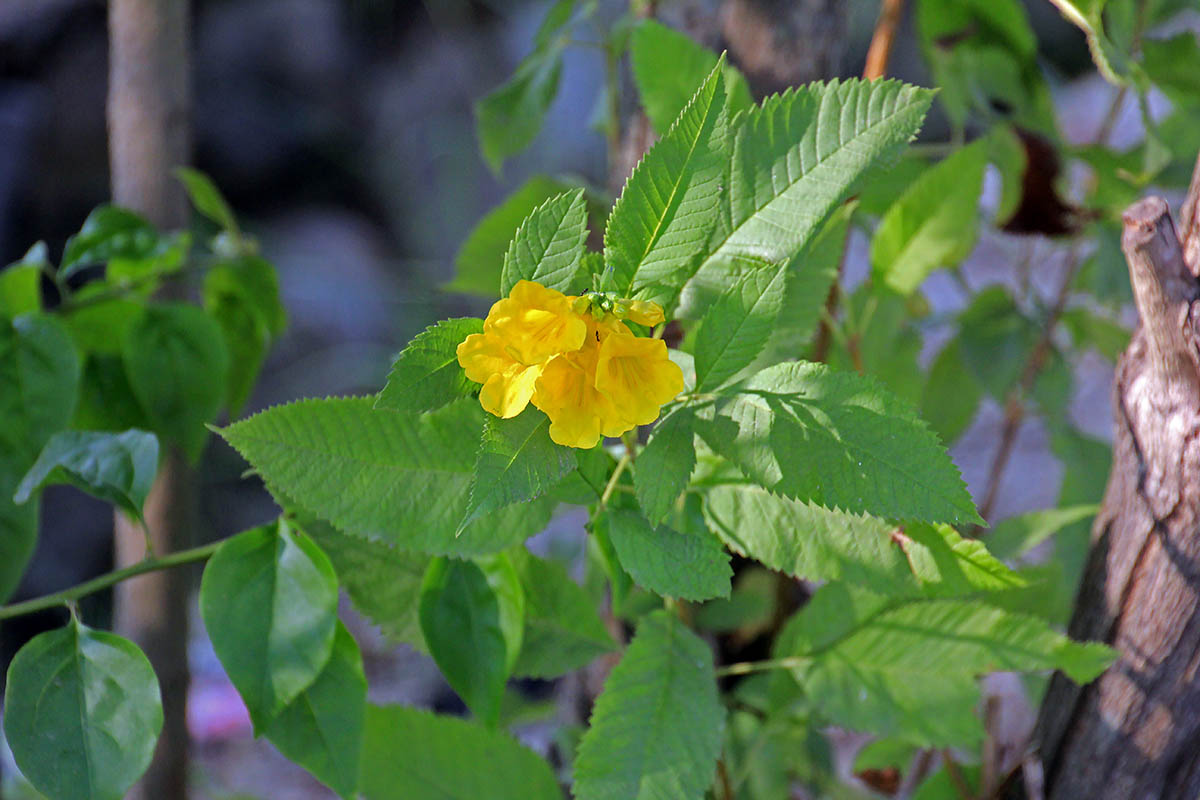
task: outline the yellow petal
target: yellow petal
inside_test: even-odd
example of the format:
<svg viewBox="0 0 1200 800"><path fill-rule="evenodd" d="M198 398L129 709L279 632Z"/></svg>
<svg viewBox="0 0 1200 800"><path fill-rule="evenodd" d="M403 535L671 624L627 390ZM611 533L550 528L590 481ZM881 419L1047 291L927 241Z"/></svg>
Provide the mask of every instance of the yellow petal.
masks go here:
<svg viewBox="0 0 1200 800"><path fill-rule="evenodd" d="M527 365L539 364L560 353L577 350L583 345L587 328L583 319L573 311L569 298L559 292L530 281L519 281L507 297L494 304L485 321L485 331L498 337L513 358Z"/></svg>
<svg viewBox="0 0 1200 800"><path fill-rule="evenodd" d="M512 357L505 349L501 340L494 336L485 333L471 335L458 345L456 351L458 362L463 368L468 379L478 383L484 383L494 374L505 371L516 363Z"/></svg>
<svg viewBox="0 0 1200 800"><path fill-rule="evenodd" d="M481 389L479 397L481 406L489 413L502 418L509 418L517 416L526 408L534 392L536 381L541 370L540 366L529 366L515 365L506 370L492 374L486 381Z"/></svg>
<svg viewBox="0 0 1200 800"><path fill-rule="evenodd" d="M533 401L551 420L549 431L552 440L561 445L579 448L591 448L600 441L602 430L602 422L595 409L595 397L597 393L591 384L593 376L585 360L581 365L579 357L573 354L556 356L544 366L537 381Z"/></svg>
<svg viewBox="0 0 1200 800"><path fill-rule="evenodd" d="M669 359L665 343L660 340L635 337L627 334L615 333L604 338L599 351L596 369L595 387L610 400L617 414L637 425L649 424L658 417L662 405L675 398L685 388L681 369Z"/></svg>
<svg viewBox="0 0 1200 800"><path fill-rule="evenodd" d="M628 310L626 318L636 323L649 327L653 327L661 323L666 319L662 307L652 301L632 300L628 302Z"/></svg>

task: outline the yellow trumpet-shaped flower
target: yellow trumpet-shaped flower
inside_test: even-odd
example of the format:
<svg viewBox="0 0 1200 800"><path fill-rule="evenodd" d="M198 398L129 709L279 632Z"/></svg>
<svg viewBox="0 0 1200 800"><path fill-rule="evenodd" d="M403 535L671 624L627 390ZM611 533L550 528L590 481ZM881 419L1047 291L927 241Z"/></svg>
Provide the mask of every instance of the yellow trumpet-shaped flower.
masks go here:
<svg viewBox="0 0 1200 800"><path fill-rule="evenodd" d="M619 330L604 338L599 349L595 375L595 388L610 400L619 413L635 425L649 424L659 417L661 406L678 396L684 390L684 380L681 368L670 360L665 343L661 340L635 337L623 324L617 323Z"/></svg>
<svg viewBox="0 0 1200 800"><path fill-rule="evenodd" d="M484 322L483 333L470 335L457 347L457 359L469 379L483 384L479 397L483 409L504 419L519 415L530 402L549 416L551 440L568 447L592 448L604 437L617 436L657 418L662 405L683 391L683 373L669 358L663 341L636 337L620 318L651 326L664 322L663 310L654 303L616 299L603 295L569 297L534 282L520 280L507 297L495 303Z"/></svg>
<svg viewBox="0 0 1200 800"><path fill-rule="evenodd" d="M469 379L483 384L479 401L486 411L502 418L514 417L523 411L533 394L535 382L545 362L558 353L580 349L588 331L583 319L571 309L571 300L561 293L529 281L519 281L508 296L494 304L485 320L483 334L471 334L456 348L457 359Z"/></svg>

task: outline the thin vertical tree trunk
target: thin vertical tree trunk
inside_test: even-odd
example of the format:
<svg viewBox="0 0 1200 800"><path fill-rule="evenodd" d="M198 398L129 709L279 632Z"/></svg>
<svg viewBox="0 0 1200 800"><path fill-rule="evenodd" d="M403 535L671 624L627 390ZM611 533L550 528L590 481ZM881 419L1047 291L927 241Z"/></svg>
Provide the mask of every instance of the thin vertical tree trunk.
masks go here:
<svg viewBox="0 0 1200 800"><path fill-rule="evenodd" d="M161 230L179 228L188 224L186 198L171 172L174 167L187 163L190 149L189 22L188 0L109 0L109 76L108 113L110 165L113 202L138 211ZM187 795L188 736L186 721L186 697L189 680L187 656L189 576L187 570L165 570L122 583L115 596L115 628L142 646L157 673L163 694L164 728L150 769L130 796L153 800L183 798ZM155 552L161 555L190 545L195 499L191 471L182 455L173 448L166 456L146 507L145 517ZM119 568L145 556L142 530L118 512L115 525L115 553Z"/></svg>
<svg viewBox="0 0 1200 800"><path fill-rule="evenodd" d="M1164 201L1152 196L1130 207L1124 215L1123 244L1141 323L1117 368L1114 392L1116 431L1113 465L1104 503L1093 529L1093 544L1069 631L1073 637L1106 641L1121 652L1119 660L1094 683L1080 689L1056 674L1043 704L1037 728L1046 799L1192 800L1200 795L1200 301L1200 160L1177 232Z"/></svg>

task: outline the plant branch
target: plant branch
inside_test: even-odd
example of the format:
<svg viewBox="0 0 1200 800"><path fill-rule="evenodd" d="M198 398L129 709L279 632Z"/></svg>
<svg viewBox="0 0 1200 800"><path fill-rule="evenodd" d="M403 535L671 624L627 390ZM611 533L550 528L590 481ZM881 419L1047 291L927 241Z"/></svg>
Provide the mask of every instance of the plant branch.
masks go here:
<svg viewBox="0 0 1200 800"><path fill-rule="evenodd" d="M177 552L158 558L149 558L125 568L115 570L67 589L55 593L9 605L0 607L0 620L6 619L68 604L81 598L142 574L207 560L223 542L218 541L207 545Z"/></svg>
<svg viewBox="0 0 1200 800"><path fill-rule="evenodd" d="M881 8L867 54L862 78L869 80L881 78L886 74L892 48L903 10L903 0L882 0Z"/></svg>
<svg viewBox="0 0 1200 800"><path fill-rule="evenodd" d="M791 669L803 666L812 659L806 656L787 657L747 662L739 662L716 668L716 676L719 678L750 674L778 669Z"/></svg>
<svg viewBox="0 0 1200 800"><path fill-rule="evenodd" d="M941 751L942 761L948 775L957 793L962 800L973 800L974 794L959 766L948 748Z"/></svg>
<svg viewBox="0 0 1200 800"><path fill-rule="evenodd" d="M627 452L618 462L600 498L600 508L606 507L609 500L616 489L619 480L622 474L632 461L631 457Z"/></svg>

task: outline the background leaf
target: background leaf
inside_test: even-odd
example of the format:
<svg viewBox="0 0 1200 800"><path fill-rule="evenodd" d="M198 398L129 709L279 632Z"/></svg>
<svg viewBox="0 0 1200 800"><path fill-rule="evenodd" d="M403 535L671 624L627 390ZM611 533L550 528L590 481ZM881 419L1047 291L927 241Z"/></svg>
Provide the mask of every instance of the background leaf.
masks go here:
<svg viewBox="0 0 1200 800"><path fill-rule="evenodd" d="M476 318L459 318L440 321L417 335L399 355L393 364L385 386L376 400L375 407L415 413L433 410L459 398L469 396L478 390L479 385L467 379L457 359L456 349L469 335L483 332L483 321Z"/></svg>
<svg viewBox="0 0 1200 800"><path fill-rule="evenodd" d="M369 800L478 800L485 797L491 800L562 800L562 794L552 771L545 761L504 732L488 730L459 719L399 706L368 706L360 792Z"/></svg>
<svg viewBox="0 0 1200 800"><path fill-rule="evenodd" d="M42 633L27 642L13 659L8 671L4 708L5 733L19 769L40 791L59 800L118 800L149 766L163 721L159 684L148 659L133 643L114 634L93 630L73 619L66 627Z"/></svg>
<svg viewBox="0 0 1200 800"><path fill-rule="evenodd" d="M512 551L511 561L519 576L525 597L525 627L520 654L513 671L515 675L542 678L553 678L584 667L596 658L615 649L616 645L600 618L593 601L557 562L536 557L523 548Z"/></svg>
<svg viewBox="0 0 1200 800"><path fill-rule="evenodd" d="M952 444L963 434L975 417L982 395L982 390L966 364L958 338L950 340L932 363L922 394L921 403L921 416L945 444Z"/></svg>
<svg viewBox="0 0 1200 800"><path fill-rule="evenodd" d="M67 483L121 508L136 518L141 518L143 507L157 472L159 449L156 437L146 431L130 430L120 434L86 431L63 431L52 436L34 464L18 486L13 500L18 503L25 503L35 491L48 484Z"/></svg>
<svg viewBox="0 0 1200 800"><path fill-rule="evenodd" d="M200 611L216 654L245 703L257 734L263 732L271 720L315 681L330 659L336 626L337 580L332 566L320 549L303 535L292 532L282 520L243 532L225 541L208 562L201 582Z"/></svg>
<svg viewBox="0 0 1200 800"><path fill-rule="evenodd" d="M580 291L582 260L586 251L585 244L588 214L584 191L579 189L551 198L531 212L518 229L506 253L501 274L500 294L506 297L519 280L535 281L548 288L572 294Z"/></svg>
<svg viewBox="0 0 1200 800"><path fill-rule="evenodd" d="M11 320L0 316L0 416L5 422L0 428L0 599L7 599L17 587L37 540L38 504L14 505L13 493L51 435L69 425L79 390L80 369L79 358L68 334L56 319L40 314L26 314Z"/></svg>
<svg viewBox="0 0 1200 800"><path fill-rule="evenodd" d="M233 416L239 413L250 394L270 345L284 331L287 321L286 311L280 301L278 281L274 267L263 259L253 255L222 262L209 270L205 277L203 294L205 309L219 325L223 333L229 362L227 373L225 399Z"/></svg>
<svg viewBox="0 0 1200 800"><path fill-rule="evenodd" d="M536 36L534 49L517 67L511 78L475 104L476 127L482 153L491 170L498 173L507 158L521 151L531 143L541 128L547 111L557 93L562 66L562 52L567 42L567 27L571 21L574 5L573 0L560 0L551 7Z"/></svg>
<svg viewBox="0 0 1200 800"><path fill-rule="evenodd" d="M264 734L288 759L300 765L347 800L356 796L365 720L367 688L359 647L344 625L338 621L329 660L311 685L282 710L267 726Z"/></svg>
<svg viewBox="0 0 1200 800"><path fill-rule="evenodd" d="M718 64L718 55L702 46L688 36L653 20L642 20L633 31L630 42L632 72L642 106L655 132L661 136L665 134L694 95L696 89ZM735 67L722 62L722 73L725 90L725 99L729 116L752 106L753 102L746 80Z"/></svg>
<svg viewBox="0 0 1200 800"><path fill-rule="evenodd" d="M421 585L431 557L424 554L401 550L387 544L340 532L328 523L303 513L294 523L318 544L334 566L340 587L346 591L355 607L394 641L406 643L423 652L428 652L420 627L418 613Z"/></svg>
<svg viewBox="0 0 1200 800"><path fill-rule="evenodd" d="M541 204L573 188L564 181L541 175L534 175L479 221L463 243L455 258L455 278L443 287L448 291L460 292L492 298L499 297L500 279L505 255L509 245L521 223Z"/></svg>
<svg viewBox="0 0 1200 800"><path fill-rule="evenodd" d="M174 170L175 176L184 184L190 199L196 210L225 230L237 233L238 227L233 212L219 190L210 178L201 171L187 167L179 167Z"/></svg>
<svg viewBox="0 0 1200 800"><path fill-rule="evenodd" d="M474 562L436 557L430 564L425 576L420 595L420 619L422 631L430 652L446 680L478 718L490 727L497 725L505 682L520 649L524 612L524 599L519 580L509 563L495 564L490 577Z"/></svg>
<svg viewBox="0 0 1200 800"><path fill-rule="evenodd" d="M598 526L603 526L615 549L621 564L638 584L661 595L696 601L718 596L727 597L730 592L731 570L728 557L717 539L706 531L702 535L674 530L665 526L652 527L639 513L622 510L610 510L595 520Z"/></svg>
<svg viewBox="0 0 1200 800"><path fill-rule="evenodd" d="M221 329L213 319L198 307L179 303L149 306L128 332L123 347L123 357L130 386L156 432L165 439L180 446L192 460L198 459L209 433L204 425L214 418L225 397L225 379L228 367L228 358Z"/></svg>
<svg viewBox="0 0 1200 800"><path fill-rule="evenodd" d="M575 765L574 795L581 800L648 800L652 798L701 798L712 783L721 746L724 712L719 702L710 649L677 618L660 611L645 616L620 662L611 672L593 708L589 728L581 741Z"/></svg>
<svg viewBox="0 0 1200 800"><path fill-rule="evenodd" d="M989 140L983 139L961 149L918 176L882 218L872 238L870 256L873 277L902 295L912 294L935 269L955 266L968 256L975 243L979 219L978 206L988 154Z"/></svg>

